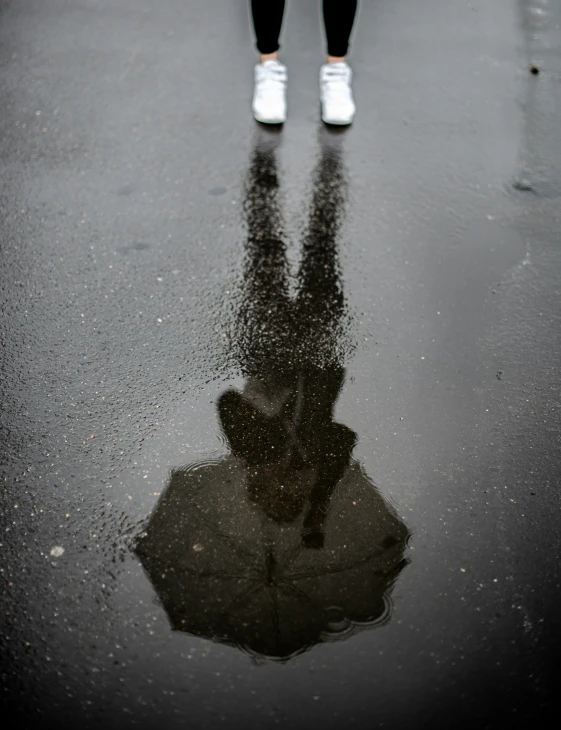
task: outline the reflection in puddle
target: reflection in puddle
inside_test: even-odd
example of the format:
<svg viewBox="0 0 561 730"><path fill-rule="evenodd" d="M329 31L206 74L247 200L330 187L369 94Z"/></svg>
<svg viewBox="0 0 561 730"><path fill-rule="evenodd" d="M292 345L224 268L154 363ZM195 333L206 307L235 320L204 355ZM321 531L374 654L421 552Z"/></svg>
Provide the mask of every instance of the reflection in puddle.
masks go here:
<svg viewBox="0 0 561 730"><path fill-rule="evenodd" d="M389 593L407 561L404 555L409 532L352 456L357 434L333 419L334 407L344 381L342 357L346 305L339 273L336 242L345 200L345 184L338 135L325 134L315 178L307 230L303 238L297 296L289 295L289 275L279 207L275 149L278 135L263 132L252 156L245 193L245 212L248 230L243 302L240 307L234 344L246 382L241 392L231 388L222 394L217 403L218 417L230 452L229 456L176 469L135 549L175 629L239 647L254 655L284 661L320 643L345 638L366 627L386 622L390 615Z"/></svg>

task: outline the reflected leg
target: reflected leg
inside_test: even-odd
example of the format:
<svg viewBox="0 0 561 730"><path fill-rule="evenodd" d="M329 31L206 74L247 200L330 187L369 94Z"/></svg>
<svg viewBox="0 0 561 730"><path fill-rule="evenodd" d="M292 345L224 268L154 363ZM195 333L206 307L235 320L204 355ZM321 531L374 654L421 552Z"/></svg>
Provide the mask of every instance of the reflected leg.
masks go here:
<svg viewBox="0 0 561 730"><path fill-rule="evenodd" d="M247 226L247 237L245 245L245 261L243 283L243 298L238 316L235 344L241 349L240 356L245 373L258 374L267 369L267 358L273 348L273 344L287 327L287 319L290 308L286 248L283 238L282 219L278 198L279 188L275 149L280 139L277 133L260 130L258 142L254 148L245 185L244 214Z"/></svg>
<svg viewBox="0 0 561 730"><path fill-rule="evenodd" d="M312 198L308 220L308 226L303 239L302 260L299 272L299 283L298 308L300 315L311 322L317 330L318 325L325 330L333 328L339 320L344 310L345 302L339 268L337 249L337 239L344 212L345 194L346 183L339 145L340 139L338 133L324 132L322 137L320 158L317 165L314 177Z"/></svg>

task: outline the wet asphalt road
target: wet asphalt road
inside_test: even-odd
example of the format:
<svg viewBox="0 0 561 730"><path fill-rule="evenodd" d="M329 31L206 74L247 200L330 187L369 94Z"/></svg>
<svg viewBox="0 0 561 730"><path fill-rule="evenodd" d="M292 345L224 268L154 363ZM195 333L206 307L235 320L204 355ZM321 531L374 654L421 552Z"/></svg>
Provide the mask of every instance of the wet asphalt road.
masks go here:
<svg viewBox="0 0 561 730"><path fill-rule="evenodd" d="M289 68L289 121L280 135L258 130L248 114L254 57L245 1L239 0L3 0L0 4L2 296L2 692L3 716L21 728L228 728L519 727L539 720L552 704L559 653L559 405L561 226L561 6L552 0L402 0L362 2L351 58L359 113L352 129L338 135L319 127L316 87L322 40L316 2L291 3L282 45Z"/></svg>

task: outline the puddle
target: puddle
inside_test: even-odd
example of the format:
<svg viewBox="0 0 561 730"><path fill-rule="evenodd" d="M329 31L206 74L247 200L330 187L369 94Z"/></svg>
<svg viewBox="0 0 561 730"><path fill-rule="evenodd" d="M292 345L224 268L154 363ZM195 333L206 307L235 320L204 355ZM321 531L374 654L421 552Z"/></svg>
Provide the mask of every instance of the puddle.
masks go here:
<svg viewBox="0 0 561 730"><path fill-rule="evenodd" d="M405 566L409 531L353 456L358 434L334 418L335 405L345 381L345 362L349 340L349 322L337 255L338 233L344 212L346 179L341 157L341 136L324 133L316 171L295 296L290 295L289 267L283 234L276 157L279 135L259 132L245 186L244 208L247 226L243 284L231 345L243 377L240 386L224 389L215 403L217 422L228 454L175 467L135 549L174 630L238 647L255 656L285 661L321 643L344 639L390 620L392 587Z"/></svg>

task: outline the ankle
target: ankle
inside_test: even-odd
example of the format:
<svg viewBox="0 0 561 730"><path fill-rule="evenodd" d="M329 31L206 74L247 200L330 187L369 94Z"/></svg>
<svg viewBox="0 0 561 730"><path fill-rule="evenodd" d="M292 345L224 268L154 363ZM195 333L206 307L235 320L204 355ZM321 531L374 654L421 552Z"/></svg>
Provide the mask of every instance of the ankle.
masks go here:
<svg viewBox="0 0 561 730"><path fill-rule="evenodd" d="M275 52L274 53L266 54L260 54L260 63L262 64L266 62L267 61L278 61L278 54L279 53Z"/></svg>
<svg viewBox="0 0 561 730"><path fill-rule="evenodd" d="M341 57L337 57L329 55L328 55L327 59L327 63L329 64L338 63L344 63L346 62L346 58L345 56Z"/></svg>

